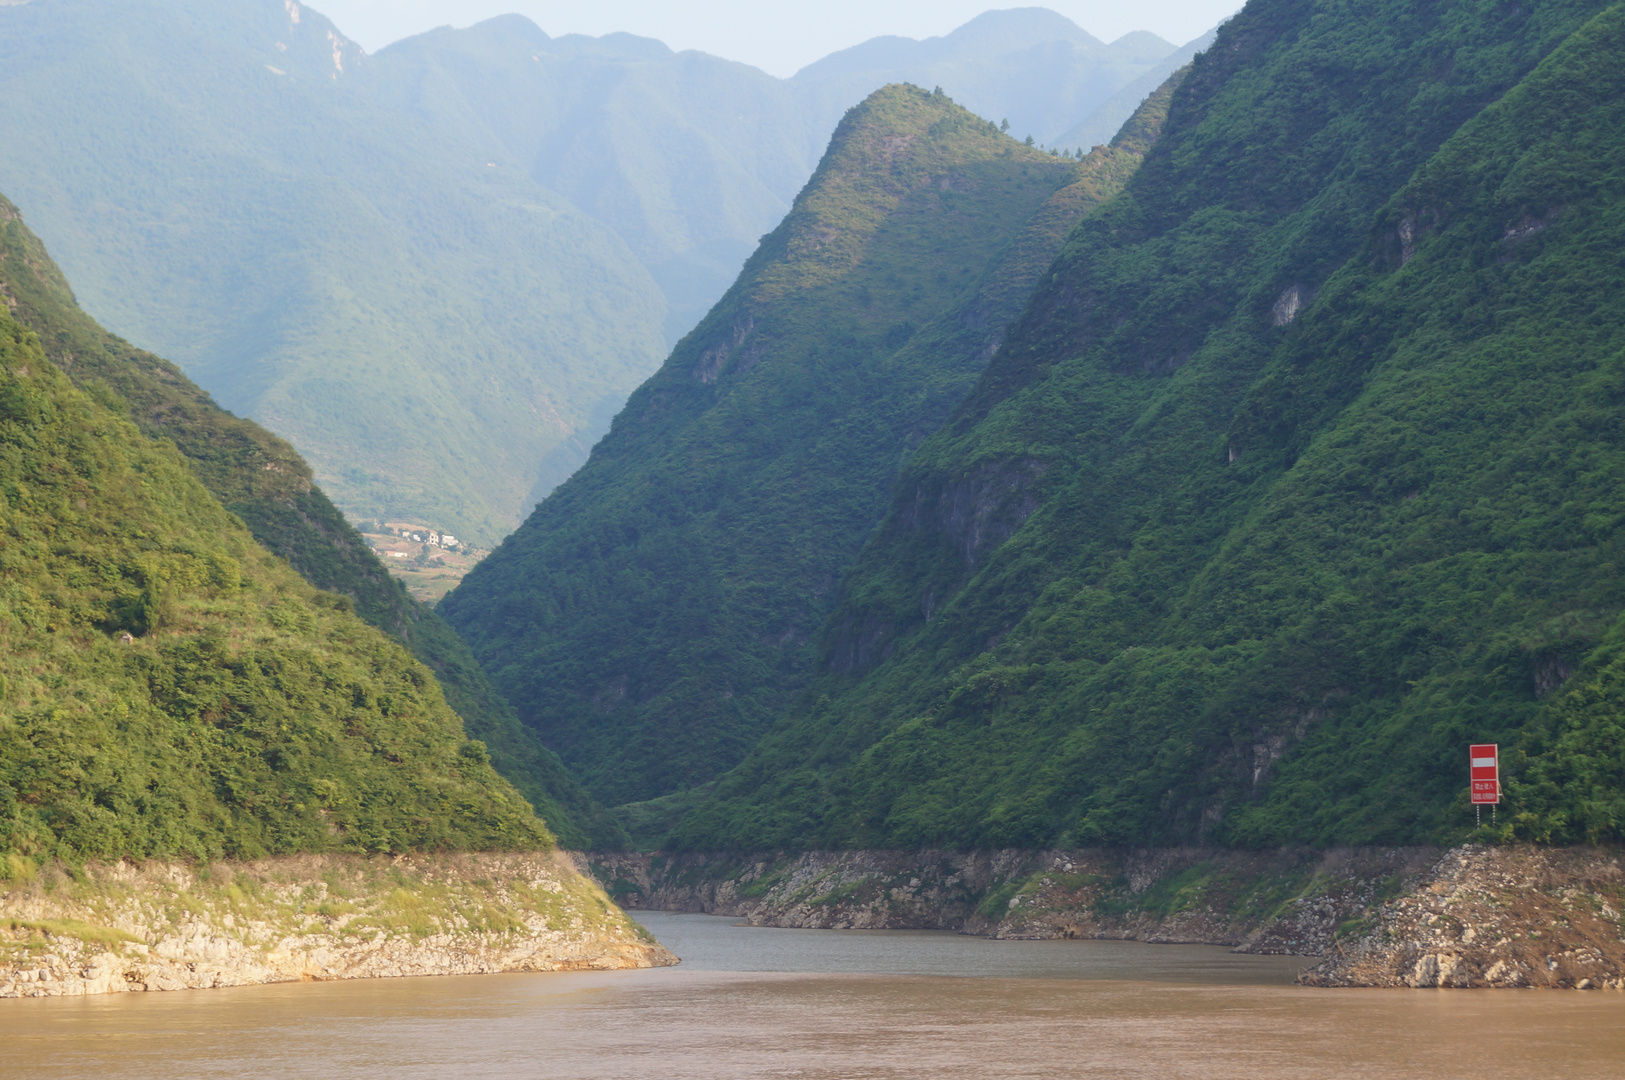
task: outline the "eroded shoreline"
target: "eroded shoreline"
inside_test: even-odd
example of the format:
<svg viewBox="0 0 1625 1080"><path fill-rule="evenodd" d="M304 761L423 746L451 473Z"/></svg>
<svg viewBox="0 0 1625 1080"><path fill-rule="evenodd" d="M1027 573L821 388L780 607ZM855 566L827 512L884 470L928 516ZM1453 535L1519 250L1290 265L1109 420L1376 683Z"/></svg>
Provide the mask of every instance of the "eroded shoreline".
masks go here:
<svg viewBox="0 0 1625 1080"><path fill-rule="evenodd" d="M940 929L999 938L1089 938L1229 946L1238 951L1322 957L1299 981L1317 986L1625 988L1625 872L1618 849L1466 846L1445 850L1427 847L1308 849L1244 852L1196 848L1139 850L868 851L724 854L601 853L576 858L625 907L701 912L739 917L756 925L819 928Z"/></svg>
<svg viewBox="0 0 1625 1080"><path fill-rule="evenodd" d="M250 985L276 982L520 971L598 970L663 966L677 962L558 852L391 856L307 855L199 865L160 861L94 864L75 871L53 866L11 884L0 898L0 997L61 996Z"/></svg>

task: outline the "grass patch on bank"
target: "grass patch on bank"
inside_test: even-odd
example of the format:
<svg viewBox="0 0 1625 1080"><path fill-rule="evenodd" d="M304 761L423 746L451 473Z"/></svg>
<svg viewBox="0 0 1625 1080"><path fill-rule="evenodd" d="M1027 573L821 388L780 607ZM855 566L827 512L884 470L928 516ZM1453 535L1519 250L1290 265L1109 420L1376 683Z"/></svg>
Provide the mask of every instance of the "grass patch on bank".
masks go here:
<svg viewBox="0 0 1625 1080"><path fill-rule="evenodd" d="M234 938L248 948L264 949L288 937L334 936L341 939L422 938L437 935L477 936L488 939L548 930L641 939L635 926L597 885L547 855L509 855L372 858L353 856L299 856L245 863L217 862L188 867L176 863L46 865L28 881L0 894L0 904L51 908L64 914L50 919L11 918L6 924L25 946L30 937L73 938L90 945L155 944L189 926L205 924L213 934Z"/></svg>
<svg viewBox="0 0 1625 1080"><path fill-rule="evenodd" d="M141 943L141 939L125 931L72 919L50 920L24 920L12 919L7 922L10 929L36 932L47 937L64 938L74 938L89 944L115 945L125 943Z"/></svg>

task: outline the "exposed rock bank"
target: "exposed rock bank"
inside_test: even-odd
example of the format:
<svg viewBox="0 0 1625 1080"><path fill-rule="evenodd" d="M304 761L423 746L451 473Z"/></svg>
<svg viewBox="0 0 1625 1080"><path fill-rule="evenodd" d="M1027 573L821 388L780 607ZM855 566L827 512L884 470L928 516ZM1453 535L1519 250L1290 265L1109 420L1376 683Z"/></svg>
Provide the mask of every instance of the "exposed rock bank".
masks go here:
<svg viewBox="0 0 1625 1080"><path fill-rule="evenodd" d="M1620 852L1596 849L1490 848L1469 846L1448 851L1427 873L1419 888L1378 906L1358 932L1341 937L1321 963L1304 974L1300 980L1312 985L1339 986L1625 988L1625 877Z"/></svg>
<svg viewBox="0 0 1625 1080"><path fill-rule="evenodd" d="M14 861L11 881L0 901L0 997L73 995L228 986L288 981L448 974L651 967L676 963L676 959L623 914L560 853L382 856L296 856L197 867L163 862L93 866L73 875L57 867L34 873Z"/></svg>
<svg viewBox="0 0 1625 1080"><path fill-rule="evenodd" d="M1097 850L891 851L730 854L593 854L580 861L623 906L731 915L760 926L943 929L998 938L1102 938L1228 945L1241 952L1324 956L1302 981L1327 986L1620 986L1625 964L1625 888L1618 850L1588 849L1412 847L1246 852L1191 848L1128 852Z"/></svg>
<svg viewBox="0 0 1625 1080"><path fill-rule="evenodd" d="M583 864L623 906L735 915L757 925L832 928L945 929L999 939L1100 938L1229 945L1248 952L1318 955L1330 947L1339 929L1405 882L1418 879L1438 858L1438 848L1287 850L1260 853L1187 848L1142 850L855 851L732 855L594 854Z"/></svg>

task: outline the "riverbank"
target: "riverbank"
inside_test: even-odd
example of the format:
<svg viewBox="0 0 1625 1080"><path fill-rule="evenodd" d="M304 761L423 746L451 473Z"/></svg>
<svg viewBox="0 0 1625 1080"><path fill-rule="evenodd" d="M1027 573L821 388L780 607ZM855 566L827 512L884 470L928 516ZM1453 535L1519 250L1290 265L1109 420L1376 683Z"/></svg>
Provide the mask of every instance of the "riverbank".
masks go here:
<svg viewBox="0 0 1625 1080"><path fill-rule="evenodd" d="M0 883L0 997L31 997L219 987L291 981L524 971L599 970L670 965L675 958L621 911L560 852L391 856L308 855L195 865L160 861L35 869L23 859L11 858L9 880Z"/></svg>
<svg viewBox="0 0 1625 1080"><path fill-rule="evenodd" d="M1313 986L1554 986L1625 987L1625 877L1617 849L1466 848L1293 849L1251 852L1193 848L1124 852L1100 850L886 851L732 854L595 854L577 859L625 907L712 913L737 917L755 925L817 928L940 929L999 938L1087 938L1230 946L1237 951L1324 957L1303 979Z"/></svg>
<svg viewBox="0 0 1625 1080"><path fill-rule="evenodd" d="M1379 906L1335 942L1321 963L1305 972L1299 981L1317 986L1528 987L1625 990L1625 871L1619 850L1468 846L1445 853L1415 887Z"/></svg>

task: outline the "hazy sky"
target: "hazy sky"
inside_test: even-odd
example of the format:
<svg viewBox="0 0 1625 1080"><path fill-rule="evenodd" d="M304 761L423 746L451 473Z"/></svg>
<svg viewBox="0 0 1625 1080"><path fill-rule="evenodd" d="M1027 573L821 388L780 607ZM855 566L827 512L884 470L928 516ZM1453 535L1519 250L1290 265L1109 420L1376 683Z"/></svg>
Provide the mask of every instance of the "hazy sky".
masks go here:
<svg viewBox="0 0 1625 1080"><path fill-rule="evenodd" d="M807 0L788 4L763 0L433 0L314 0L308 5L332 18L342 31L372 52L395 40L441 25L466 26L498 14L518 12L529 17L549 34L629 32L659 39L677 50L694 49L754 65L784 77L820 57L878 35L891 34L920 38L945 34L995 4L980 0ZM1240 7L1240 0L1138 0L1134 3L1059 0L1042 5L1059 12L1106 42L1133 30L1149 30L1178 45L1194 38Z"/></svg>

